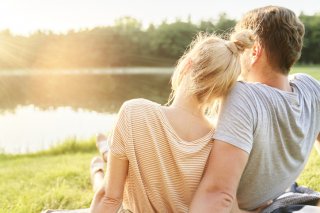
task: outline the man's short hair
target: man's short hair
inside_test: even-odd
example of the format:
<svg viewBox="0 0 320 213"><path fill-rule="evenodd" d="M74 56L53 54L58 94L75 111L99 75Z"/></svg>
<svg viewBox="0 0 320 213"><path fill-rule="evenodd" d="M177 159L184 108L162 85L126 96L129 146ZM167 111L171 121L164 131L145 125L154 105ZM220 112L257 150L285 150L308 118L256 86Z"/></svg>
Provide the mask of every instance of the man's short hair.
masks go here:
<svg viewBox="0 0 320 213"><path fill-rule="evenodd" d="M269 62L273 67L280 68L281 72L286 75L288 74L292 66L300 57L303 44L304 26L294 12L284 7L272 6L265 6L267 7L258 8L247 12L244 16L238 23L235 28L236 31L246 29L251 29L256 33L257 39L266 51Z"/></svg>

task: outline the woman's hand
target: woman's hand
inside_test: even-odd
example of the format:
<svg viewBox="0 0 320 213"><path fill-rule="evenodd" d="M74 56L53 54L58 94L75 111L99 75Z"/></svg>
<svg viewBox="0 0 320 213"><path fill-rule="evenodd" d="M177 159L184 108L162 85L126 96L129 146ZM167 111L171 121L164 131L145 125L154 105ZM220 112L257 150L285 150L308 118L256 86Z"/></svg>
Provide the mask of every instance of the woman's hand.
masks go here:
<svg viewBox="0 0 320 213"><path fill-rule="evenodd" d="M110 154L108 154L107 169L104 181L104 183L96 192L90 207L90 212L95 213L115 212L116 213L121 206L123 196L123 192L128 171L128 160L119 159L110 152Z"/></svg>
<svg viewBox="0 0 320 213"><path fill-rule="evenodd" d="M90 208L90 212L93 213L115 212L118 212L119 208L120 208L122 203L122 199L116 199L108 197L105 192L104 185L97 190L95 194L92 202Z"/></svg>

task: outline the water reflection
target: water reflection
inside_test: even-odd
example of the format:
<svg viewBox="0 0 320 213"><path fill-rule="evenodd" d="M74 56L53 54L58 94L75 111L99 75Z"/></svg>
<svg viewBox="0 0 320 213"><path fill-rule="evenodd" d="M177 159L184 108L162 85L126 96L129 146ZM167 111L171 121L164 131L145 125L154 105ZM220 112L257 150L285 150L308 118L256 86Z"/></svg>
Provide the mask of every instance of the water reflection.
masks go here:
<svg viewBox="0 0 320 213"><path fill-rule="evenodd" d="M84 138L93 136L97 132L106 131L110 128L115 117L114 113L116 113L124 101L135 98L145 98L162 104L166 103L170 92L170 77L172 72L172 68L121 68L117 69L73 70L42 71L20 70L0 71L0 149L3 148L3 151L12 153L31 152L46 149L59 141L61 141L68 137Z"/></svg>
<svg viewBox="0 0 320 213"><path fill-rule="evenodd" d="M0 110L10 110L14 109L19 105L34 105L43 109L46 109L51 107L70 106L76 109L80 108L103 112L117 112L119 108L124 101L130 99L143 97L161 103L166 103L170 90L170 74L152 73L147 74L143 73L139 74L102 74L104 73L90 74L84 73L79 75L75 74L63 73L55 74L53 73L17 75L13 73L10 75L0 75Z"/></svg>
<svg viewBox="0 0 320 213"><path fill-rule="evenodd" d="M116 114L99 113L81 109L75 110L69 107L59 107L55 109L42 110L32 105L28 106L18 107L14 110L5 112L0 115L0 128L1 132L0 137L0 145L2 152L11 153L23 153L36 151L46 149L59 142L67 138L74 137L78 139L83 139L91 137L100 132L105 132L111 129L116 117Z"/></svg>

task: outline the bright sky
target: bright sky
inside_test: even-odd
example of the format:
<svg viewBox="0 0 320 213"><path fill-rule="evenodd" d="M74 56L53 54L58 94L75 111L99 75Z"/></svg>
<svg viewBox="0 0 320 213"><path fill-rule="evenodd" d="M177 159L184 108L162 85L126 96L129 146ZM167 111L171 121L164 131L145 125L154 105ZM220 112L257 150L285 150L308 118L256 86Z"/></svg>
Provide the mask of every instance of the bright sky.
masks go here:
<svg viewBox="0 0 320 213"><path fill-rule="evenodd" d="M28 34L38 29L47 30L51 30L57 32L64 32L70 29L89 28L113 24L114 20L122 16L131 16L136 18L141 21L146 25L151 22L158 24L165 19L172 22L176 18L186 19L190 14L193 21L197 21L203 19L216 19L220 13L225 12L232 18L240 18L242 14L251 9L272 4L287 7L291 9L298 14L302 11L307 14L313 14L320 11L320 5L319 0L306 0L302 1L294 0L248 0L244 1L236 0L142 0L0 0L0 30L9 29L13 32L19 34Z"/></svg>

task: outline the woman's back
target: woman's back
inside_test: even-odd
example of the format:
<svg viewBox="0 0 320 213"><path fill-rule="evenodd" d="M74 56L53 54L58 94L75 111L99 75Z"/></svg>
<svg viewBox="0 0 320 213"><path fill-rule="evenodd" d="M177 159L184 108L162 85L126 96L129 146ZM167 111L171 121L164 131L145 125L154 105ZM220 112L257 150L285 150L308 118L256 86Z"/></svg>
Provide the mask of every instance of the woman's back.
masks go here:
<svg viewBox="0 0 320 213"><path fill-rule="evenodd" d="M120 110L118 119L112 135L110 150L104 187L97 191L91 206L91 210L96 212L113 211L119 208L123 197L123 207L134 212L187 212L193 196L197 188L205 168L212 144L213 129L207 121L205 115L214 103L222 99L233 86L240 72L239 54L253 45L254 39L251 30L232 36L233 41L226 41L214 35L199 34L190 47L179 60L171 80L172 92L169 99L170 107L165 108L153 102L141 99L126 102Z"/></svg>
<svg viewBox="0 0 320 213"><path fill-rule="evenodd" d="M110 149L110 153L121 159L126 159L130 162L124 195L123 207L134 212L188 212L188 207L200 181L211 149L211 140L213 133L213 129L209 132L203 136L192 141L186 141L181 139L169 121L164 108L158 104L144 99L135 99L125 103L119 113L119 119L112 137ZM190 126L197 125L192 123Z"/></svg>

